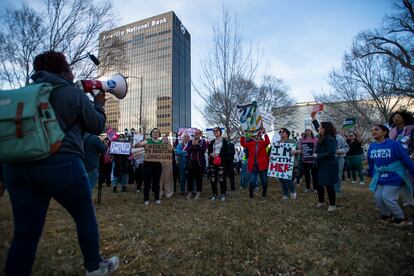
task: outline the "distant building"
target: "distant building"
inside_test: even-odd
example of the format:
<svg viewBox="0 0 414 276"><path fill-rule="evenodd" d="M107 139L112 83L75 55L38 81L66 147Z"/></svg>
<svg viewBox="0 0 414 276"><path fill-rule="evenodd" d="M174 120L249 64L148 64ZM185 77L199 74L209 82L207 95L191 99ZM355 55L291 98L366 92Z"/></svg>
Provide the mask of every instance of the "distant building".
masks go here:
<svg viewBox="0 0 414 276"><path fill-rule="evenodd" d="M139 131L141 127L147 132L154 127L158 127L163 133L167 133L177 131L179 127L190 127L191 121L191 52L190 35L176 15L171 11L104 32L99 35L99 43L100 55L109 49L115 47L118 49L116 61L105 78L110 78L113 74L119 72L128 78L128 94L124 99L120 100L110 96L105 107L107 116L107 125L119 132L133 127Z"/></svg>
<svg viewBox="0 0 414 276"><path fill-rule="evenodd" d="M309 128L314 130L312 123L311 114L313 110L314 106L319 104L316 102L302 102L294 105L295 106L288 107L291 115L286 120L290 122L290 130L294 130L296 134L297 133L302 133ZM343 103L328 103L324 105L324 112L321 112L318 116L318 121L324 121L324 120L333 122L336 127L340 128L344 119L359 115L357 111L350 110L347 114L336 114L335 111L335 105L344 104ZM411 102L412 98L407 97L400 100L396 105L395 110L400 110L405 109L409 111L414 112L414 106ZM286 122L276 120L275 125L275 129L278 129L282 127L286 127ZM396 103L396 98L390 98L390 107ZM330 114L335 114L335 118L332 118ZM368 104L371 101L367 101ZM287 107L281 107L285 109Z"/></svg>

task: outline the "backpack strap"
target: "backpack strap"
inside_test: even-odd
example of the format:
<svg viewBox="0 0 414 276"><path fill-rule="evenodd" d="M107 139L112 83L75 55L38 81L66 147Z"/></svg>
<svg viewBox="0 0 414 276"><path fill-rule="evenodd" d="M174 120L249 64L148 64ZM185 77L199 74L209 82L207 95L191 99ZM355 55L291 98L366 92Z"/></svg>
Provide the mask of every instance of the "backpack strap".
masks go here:
<svg viewBox="0 0 414 276"><path fill-rule="evenodd" d="M14 121L16 126L16 137L21 138L23 137L23 121L22 119L23 115L24 103L22 102L18 102L16 113Z"/></svg>

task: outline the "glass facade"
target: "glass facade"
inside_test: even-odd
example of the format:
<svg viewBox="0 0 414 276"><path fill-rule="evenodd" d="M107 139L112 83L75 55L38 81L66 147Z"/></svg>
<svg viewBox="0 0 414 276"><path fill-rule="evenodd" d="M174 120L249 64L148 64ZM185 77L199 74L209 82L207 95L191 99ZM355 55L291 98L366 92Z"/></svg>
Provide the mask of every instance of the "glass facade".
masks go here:
<svg viewBox="0 0 414 276"><path fill-rule="evenodd" d="M119 100L112 96L108 96L106 106L107 126L121 132L126 128L142 129L147 134L152 128L157 127L164 133L175 132L181 127L190 127L191 121L191 66L190 35L181 22L173 12L169 12L107 31L100 34L99 55L103 55L107 51L119 50L115 56L116 61L105 69L105 78L108 79L113 75L118 72L127 77L128 87L128 93L124 99Z"/></svg>

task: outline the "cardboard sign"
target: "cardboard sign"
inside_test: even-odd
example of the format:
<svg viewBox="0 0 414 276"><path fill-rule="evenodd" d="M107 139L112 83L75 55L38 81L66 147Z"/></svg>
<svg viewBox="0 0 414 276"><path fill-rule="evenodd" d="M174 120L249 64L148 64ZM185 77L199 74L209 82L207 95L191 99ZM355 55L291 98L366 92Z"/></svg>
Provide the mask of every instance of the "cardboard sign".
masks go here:
<svg viewBox="0 0 414 276"><path fill-rule="evenodd" d="M305 161L313 161L314 159L313 155L314 151L314 143L312 142L302 142L302 160Z"/></svg>
<svg viewBox="0 0 414 276"><path fill-rule="evenodd" d="M296 145L293 143L273 143L272 145L269 163L268 172L267 176L274 177L283 179L287 179L291 180L293 175L294 164L295 158L291 151L296 150Z"/></svg>
<svg viewBox="0 0 414 276"><path fill-rule="evenodd" d="M346 118L348 119L344 119L343 126L341 127L346 128L353 128L356 124L356 118Z"/></svg>
<svg viewBox="0 0 414 276"><path fill-rule="evenodd" d="M145 147L145 152L144 157L145 161L150 162L161 162L168 161L172 162L172 146L169 144L146 144Z"/></svg>
<svg viewBox="0 0 414 276"><path fill-rule="evenodd" d="M129 142L112 142L111 145L110 150L110 154L111 154L130 155L131 145Z"/></svg>

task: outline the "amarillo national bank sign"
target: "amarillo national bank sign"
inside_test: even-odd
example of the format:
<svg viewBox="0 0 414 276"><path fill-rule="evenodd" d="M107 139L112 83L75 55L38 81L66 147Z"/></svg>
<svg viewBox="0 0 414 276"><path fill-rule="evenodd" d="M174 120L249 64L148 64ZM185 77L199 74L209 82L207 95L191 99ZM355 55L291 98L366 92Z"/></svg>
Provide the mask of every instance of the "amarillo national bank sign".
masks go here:
<svg viewBox="0 0 414 276"><path fill-rule="evenodd" d="M110 39L114 37L122 36L125 34L131 34L138 31L154 27L167 23L167 18L164 17L163 19L157 20L148 21L148 22L144 24L138 25L132 26L134 27L127 28L124 30L117 31L111 34L105 35L102 38L103 40L108 39Z"/></svg>

